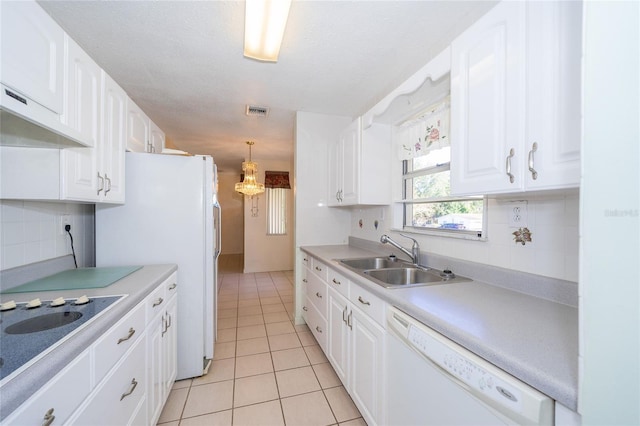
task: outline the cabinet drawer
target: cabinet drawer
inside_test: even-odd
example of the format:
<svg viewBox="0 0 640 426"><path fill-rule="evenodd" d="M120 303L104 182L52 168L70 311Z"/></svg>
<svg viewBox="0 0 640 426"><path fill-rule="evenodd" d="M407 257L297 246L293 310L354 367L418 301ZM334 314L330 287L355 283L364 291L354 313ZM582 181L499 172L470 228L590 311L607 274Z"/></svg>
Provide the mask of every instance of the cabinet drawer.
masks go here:
<svg viewBox="0 0 640 426"><path fill-rule="evenodd" d="M178 283L177 280L177 272L174 272L163 284L164 289L165 287L165 292L166 300L170 300L177 292Z"/></svg>
<svg viewBox="0 0 640 426"><path fill-rule="evenodd" d="M307 299L307 324L312 333L320 346L325 353L327 352L327 323L324 317L320 314L315 306L311 302L309 296Z"/></svg>
<svg viewBox="0 0 640 426"><path fill-rule="evenodd" d="M96 341L92 348L94 352L95 366L95 373L96 383L100 382L114 365L118 362L128 349L130 349L141 336L145 328L145 307L143 303L139 303L134 309L115 325L106 333Z"/></svg>
<svg viewBox="0 0 640 426"><path fill-rule="evenodd" d="M306 267L309 268L311 267L311 256L308 254L304 252L302 252L301 260L301 264Z"/></svg>
<svg viewBox="0 0 640 426"><path fill-rule="evenodd" d="M145 403L146 376L145 365L145 358L146 354L145 343L146 339L142 338L137 341L131 349L96 389L92 395L81 407L70 423L81 425L122 425L129 424L138 413L140 408L146 410L146 406L142 407L139 405Z"/></svg>
<svg viewBox="0 0 640 426"><path fill-rule="evenodd" d="M345 297L348 297L350 284L349 280L339 273L332 268L328 268L328 278L327 283L329 287L335 290Z"/></svg>
<svg viewBox="0 0 640 426"><path fill-rule="evenodd" d="M91 391L89 350L85 350L57 375L47 383L9 416L5 420L3 424L20 425L38 425L47 423L45 417L48 411L52 409L51 416L55 416L53 424L62 424L74 411Z"/></svg>
<svg viewBox="0 0 640 426"><path fill-rule="evenodd" d="M145 298L144 303L146 306L146 317L147 323L151 321L157 315L162 313L168 299L166 293L166 281L162 285L158 286L154 291Z"/></svg>
<svg viewBox="0 0 640 426"><path fill-rule="evenodd" d="M316 276L312 274L308 279L307 288L307 295L309 299L323 317L326 318L328 294L327 289L327 285Z"/></svg>
<svg viewBox="0 0 640 426"><path fill-rule="evenodd" d="M360 309L380 325L384 327L386 303L383 300L356 284L352 284L350 287L349 299L354 306Z"/></svg>
<svg viewBox="0 0 640 426"><path fill-rule="evenodd" d="M327 279L327 269L328 271L327 265L315 258L311 258L311 269L314 274L318 276L321 280L326 281Z"/></svg>

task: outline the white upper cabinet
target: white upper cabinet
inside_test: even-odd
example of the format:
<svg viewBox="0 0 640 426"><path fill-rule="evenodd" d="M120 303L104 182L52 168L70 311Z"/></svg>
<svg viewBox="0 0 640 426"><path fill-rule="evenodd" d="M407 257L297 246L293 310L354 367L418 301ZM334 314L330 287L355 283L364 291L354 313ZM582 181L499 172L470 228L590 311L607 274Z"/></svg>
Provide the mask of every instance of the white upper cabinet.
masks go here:
<svg viewBox="0 0 640 426"><path fill-rule="evenodd" d="M531 190L575 187L579 185L581 14L582 4L576 2L502 2L468 29L452 43L451 90L451 136L452 142L451 183L452 193L461 195L507 193Z"/></svg>
<svg viewBox="0 0 640 426"><path fill-rule="evenodd" d="M88 136L92 142L92 148L71 148L60 151L61 173L61 190L60 199L78 201L124 203L124 162L126 127L126 93L72 40L68 38L67 90L65 119L68 125L84 135Z"/></svg>
<svg viewBox="0 0 640 426"><path fill-rule="evenodd" d="M73 127L69 127L63 118L67 116L64 99L66 94L64 70L67 56L65 50L65 32L35 1L2 1L0 5L0 25L2 44L0 58L0 79L1 83L0 108L2 112L3 130L1 139L2 145L48 147L91 146L92 142L91 135L79 133Z"/></svg>
<svg viewBox="0 0 640 426"><path fill-rule="evenodd" d="M105 186L102 193L101 201L111 203L125 203L125 162L127 114L127 94L114 80L103 72L102 95L102 125L101 168L105 181Z"/></svg>
<svg viewBox="0 0 640 426"><path fill-rule="evenodd" d="M330 147L329 162L329 187L328 206L377 205L389 204L391 199L390 172L391 133L389 125L375 124L363 131L360 117L354 121L341 132L337 141Z"/></svg>
<svg viewBox="0 0 640 426"><path fill-rule="evenodd" d="M525 142L526 162L524 167L525 185L526 189L552 189L579 186L580 176L581 112L582 5L581 1L557 2L527 2L527 117Z"/></svg>
<svg viewBox="0 0 640 426"><path fill-rule="evenodd" d="M126 147L127 151L137 152L158 153L162 153L165 143L165 133L152 121L149 118L140 107L139 107L129 98L127 104L127 142Z"/></svg>
<svg viewBox="0 0 640 426"><path fill-rule="evenodd" d="M127 150L134 152L148 152L150 130L149 119L142 109L137 106L129 97L127 103Z"/></svg>
<svg viewBox="0 0 640 426"><path fill-rule="evenodd" d="M61 114L63 107L64 31L46 13L36 2L2 2L2 83L12 89L56 113Z"/></svg>
<svg viewBox="0 0 640 426"><path fill-rule="evenodd" d="M524 85L525 7L524 2L502 2L463 33L451 44L451 188L453 194L479 194L512 191L522 185L522 151L524 132Z"/></svg>
<svg viewBox="0 0 640 426"><path fill-rule="evenodd" d="M148 148L150 153L162 153L165 145L165 134L153 121L149 121L150 125L150 142Z"/></svg>
<svg viewBox="0 0 640 426"><path fill-rule="evenodd" d="M98 185L101 120L100 111L102 101L101 94L101 78L102 70L76 43L65 35L68 54L68 59L65 67L66 81L65 112L61 118L68 126L74 129L87 138L91 143L91 148L70 148L60 153L61 163L61 199L97 201L98 197L97 191Z"/></svg>

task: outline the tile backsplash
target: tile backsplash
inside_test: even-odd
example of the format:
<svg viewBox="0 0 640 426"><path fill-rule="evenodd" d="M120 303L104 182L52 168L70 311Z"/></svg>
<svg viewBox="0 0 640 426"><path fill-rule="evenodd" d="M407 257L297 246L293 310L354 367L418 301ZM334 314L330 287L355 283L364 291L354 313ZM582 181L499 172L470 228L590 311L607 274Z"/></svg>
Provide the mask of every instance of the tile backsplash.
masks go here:
<svg viewBox="0 0 640 426"><path fill-rule="evenodd" d="M579 195L576 190L560 194L524 194L511 198L488 199L488 225L486 241L474 241L427 235L413 235L420 243L421 251L544 276L578 282L579 226ZM368 207L352 209L351 226L351 236L378 242L381 235L390 231L392 209L388 207ZM527 226L532 234L532 242L525 245L515 243L512 233L517 229L509 226L509 211L515 200L527 200ZM403 238L398 239L401 243Z"/></svg>
<svg viewBox="0 0 640 426"><path fill-rule="evenodd" d="M4 270L66 255L72 253L69 235L65 232L61 232L61 215L68 215L71 223L71 233L73 238L78 267L95 266L94 233L94 205L50 202L1 200L0 205L0 241L1 245L0 270Z"/></svg>

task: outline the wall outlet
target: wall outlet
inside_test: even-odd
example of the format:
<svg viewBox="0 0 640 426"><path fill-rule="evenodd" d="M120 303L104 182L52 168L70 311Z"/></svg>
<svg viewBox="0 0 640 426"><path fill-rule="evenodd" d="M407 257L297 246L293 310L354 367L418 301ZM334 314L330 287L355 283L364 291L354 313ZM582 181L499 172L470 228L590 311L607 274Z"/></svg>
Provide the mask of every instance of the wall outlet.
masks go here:
<svg viewBox="0 0 640 426"><path fill-rule="evenodd" d="M527 203L523 201L524 202L519 202L509 203L508 214L509 214L508 221L510 227L516 228L527 227Z"/></svg>
<svg viewBox="0 0 640 426"><path fill-rule="evenodd" d="M66 226L67 225L71 226L71 215L67 214L64 214L60 216L59 230L60 235L66 235L65 225Z"/></svg>

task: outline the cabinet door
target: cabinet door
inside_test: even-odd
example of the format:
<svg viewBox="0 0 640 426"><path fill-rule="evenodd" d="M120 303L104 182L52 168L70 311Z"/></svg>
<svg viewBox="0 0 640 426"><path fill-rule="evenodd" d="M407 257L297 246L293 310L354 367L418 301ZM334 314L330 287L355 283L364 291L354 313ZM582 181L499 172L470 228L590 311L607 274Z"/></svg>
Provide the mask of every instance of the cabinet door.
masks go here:
<svg viewBox="0 0 640 426"><path fill-rule="evenodd" d="M1 79L3 84L56 113L61 115L63 107L64 31L35 1L7 2L3 1L0 5L1 13L2 49L1 53L2 69Z"/></svg>
<svg viewBox="0 0 640 426"><path fill-rule="evenodd" d="M62 120L68 126L82 135L83 139L89 142L91 147L83 148L72 148L61 150L61 198L65 199L85 201L98 201L104 189L104 182L100 168L100 127L101 119L100 115L101 97L101 68L72 40L65 35L68 52L66 67L66 86L67 92Z"/></svg>
<svg viewBox="0 0 640 426"><path fill-rule="evenodd" d="M327 196L327 202L328 206L336 206L340 205L342 186L343 155L341 149L342 145L339 139L329 147L329 162L328 167L329 185L329 192Z"/></svg>
<svg viewBox="0 0 640 426"><path fill-rule="evenodd" d="M349 345L350 331L347 325L347 319L350 307L348 301L336 291L331 289L329 293L328 324L328 352L327 356L333 366L336 373L348 391L349 351Z"/></svg>
<svg viewBox="0 0 640 426"><path fill-rule="evenodd" d="M102 160L102 168L105 180L104 202L119 203L125 203L125 163L127 111L127 95L114 80L103 72L103 108L102 115L103 119L102 148L101 154Z"/></svg>
<svg viewBox="0 0 640 426"><path fill-rule="evenodd" d="M149 147L150 121L144 112L129 98L127 100L127 143L126 147L128 151L139 152L149 152Z"/></svg>
<svg viewBox="0 0 640 426"><path fill-rule="evenodd" d="M386 381L384 365L384 353L385 337L384 330L357 309L352 309L351 317L352 331L350 368L351 374L351 385L350 394L368 425L382 424L384 417L383 406Z"/></svg>
<svg viewBox="0 0 640 426"><path fill-rule="evenodd" d="M140 418L139 413L140 408L146 410L146 378L145 348L146 336L137 341L131 349L96 388L70 420L69 424L88 425L103 425L107 426L131 424L134 418Z"/></svg>
<svg viewBox="0 0 640 426"><path fill-rule="evenodd" d="M148 338L148 355L146 364L147 368L148 382L147 393L149 417L153 424L156 423L161 413L163 405L164 383L163 379L164 375L163 364L163 337L165 325L165 319L163 315L158 315L148 326L149 331Z"/></svg>
<svg viewBox="0 0 640 426"><path fill-rule="evenodd" d="M150 152L155 153L162 153L165 145L165 135L163 131L152 121L150 121L150 141L149 148Z"/></svg>
<svg viewBox="0 0 640 426"><path fill-rule="evenodd" d="M523 151L525 89L524 85L525 19L525 2L501 2L462 34L451 45L452 58L451 77L451 189L453 194L479 194L515 191L523 187L522 175L525 155Z"/></svg>
<svg viewBox="0 0 640 426"><path fill-rule="evenodd" d="M162 405L164 405L174 383L177 375L177 297L173 297L169 302L166 308L165 315L165 331L163 337L163 385L164 391Z"/></svg>
<svg viewBox="0 0 640 426"><path fill-rule="evenodd" d="M582 2L527 2L527 124L525 149L528 153L525 166L525 182L527 189L551 189L579 186L580 176L581 103ZM536 146L535 152L533 148L534 142Z"/></svg>
<svg viewBox="0 0 640 426"><path fill-rule="evenodd" d="M354 205L358 203L359 176L360 174L360 140L361 136L360 125L360 117L346 128L340 136L341 151L342 157L342 182L341 205Z"/></svg>

